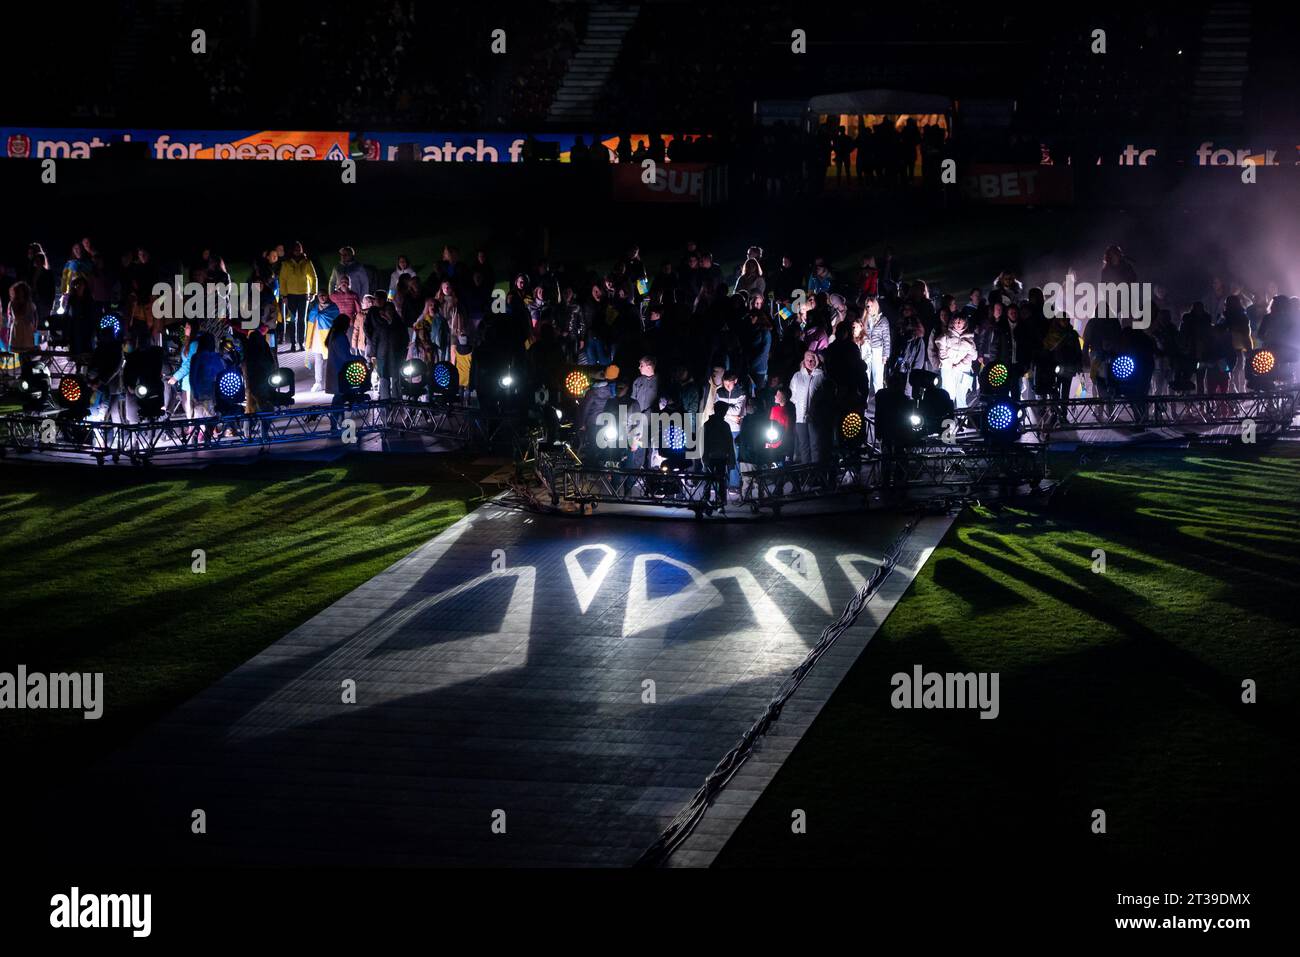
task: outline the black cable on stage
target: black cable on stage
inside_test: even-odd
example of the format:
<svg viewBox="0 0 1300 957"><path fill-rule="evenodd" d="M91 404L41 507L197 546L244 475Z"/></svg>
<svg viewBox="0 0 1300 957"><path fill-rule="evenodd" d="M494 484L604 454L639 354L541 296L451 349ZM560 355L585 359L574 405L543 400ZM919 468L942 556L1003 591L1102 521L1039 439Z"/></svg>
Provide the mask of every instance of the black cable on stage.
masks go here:
<svg viewBox="0 0 1300 957"><path fill-rule="evenodd" d="M894 569L905 545L920 521L918 516L908 523L890 546L881 563L863 586L848 603L840 617L826 628L804 659L787 677L760 717L745 731L737 745L724 755L686 806L635 863L637 867L661 866L694 830L719 792L728 784L752 753L759 740L779 718L785 702L790 698L819 659L855 621L867 603Z"/></svg>

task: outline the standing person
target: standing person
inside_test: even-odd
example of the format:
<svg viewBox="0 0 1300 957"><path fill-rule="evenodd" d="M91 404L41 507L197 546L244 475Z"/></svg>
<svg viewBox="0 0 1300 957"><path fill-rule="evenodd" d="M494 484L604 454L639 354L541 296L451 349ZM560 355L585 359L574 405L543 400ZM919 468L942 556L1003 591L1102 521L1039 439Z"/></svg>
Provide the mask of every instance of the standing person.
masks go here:
<svg viewBox="0 0 1300 957"><path fill-rule="evenodd" d="M1098 313L1086 323L1083 338L1083 354L1087 359L1095 396L1101 398L1113 398L1115 394L1113 381L1110 375L1110 362L1119 352L1122 331L1120 322L1117 318Z"/></svg>
<svg viewBox="0 0 1300 957"><path fill-rule="evenodd" d="M422 359L430 366L439 361L451 362L451 341L449 325L435 297L429 297L425 301L423 310L413 326L413 343L411 356Z"/></svg>
<svg viewBox="0 0 1300 957"><path fill-rule="evenodd" d="M259 323L258 327L248 333L244 340L242 358L245 389L245 411L249 414L274 410L273 389L270 379L278 367L275 355L267 341L269 327L264 323Z"/></svg>
<svg viewBox="0 0 1300 957"><path fill-rule="evenodd" d="M419 279L416 272L410 265L409 260L405 255L398 255L395 268L391 274L388 286L389 294L390 298L395 297L400 282L403 276L408 276Z"/></svg>
<svg viewBox="0 0 1300 957"><path fill-rule="evenodd" d="M726 402L719 401L711 408L709 417L702 427L702 458L705 470L717 478L719 499L725 504L726 495L723 489L729 481L729 476L736 471L736 458L735 439L726 422L726 417L729 407Z"/></svg>
<svg viewBox="0 0 1300 957"><path fill-rule="evenodd" d="M37 309L33 300L31 287L25 281L19 281L10 286L3 340L9 352L20 353L35 348L37 327L39 323Z"/></svg>
<svg viewBox="0 0 1300 957"><path fill-rule="evenodd" d="M453 288L448 284L439 294L441 300L439 311L446 325L449 346L450 360L457 368L459 386L463 397L467 397L471 384L473 365L472 355L474 347L470 325Z"/></svg>
<svg viewBox="0 0 1300 957"><path fill-rule="evenodd" d="M641 356L638 368L639 374L632 384L631 394L637 410L647 416L640 428L635 429L630 437L635 447L631 456L633 468L650 468L650 441L653 434L649 424L649 416L658 411L659 386L656 374L656 360L652 355Z"/></svg>
<svg viewBox="0 0 1300 957"><path fill-rule="evenodd" d="M1062 311L1057 313L1051 318L1043 340L1043 347L1038 360L1038 384L1035 389L1036 393L1058 400L1057 414L1063 421L1066 416L1066 404L1070 397L1073 379L1082 369L1082 352L1079 337L1069 316Z"/></svg>
<svg viewBox="0 0 1300 957"><path fill-rule="evenodd" d="M879 300L873 296L868 298L865 303L862 327L863 339L860 346L862 357L867 364L868 374L868 394L872 395L885 385L885 370L892 352L892 334L890 324L880 307Z"/></svg>
<svg viewBox="0 0 1300 957"><path fill-rule="evenodd" d="M73 279L79 275L89 278L92 268L92 263L89 256L85 251L81 243L74 243L71 248L70 258L65 262L61 275L58 290L60 295L66 297L71 294Z"/></svg>
<svg viewBox="0 0 1300 957"><path fill-rule="evenodd" d="M773 340L773 327L769 318L759 307L752 310L749 315L749 327L744 350L747 358L747 370L751 387L755 390L762 387L767 379ZM761 303L761 295L755 298Z"/></svg>
<svg viewBox="0 0 1300 957"><path fill-rule="evenodd" d="M818 393L825 383L825 375L820 366L820 358L816 352L810 350L805 353L801 366L791 379L790 388L791 400L794 407L794 423L796 456L799 464L809 464L820 461L822 457L821 438L813 413Z"/></svg>
<svg viewBox="0 0 1300 957"><path fill-rule="evenodd" d="M1225 328L1231 345L1230 366L1230 391L1238 393L1245 393L1245 370L1249 355L1254 346L1250 326L1249 316L1243 305L1241 295L1234 294L1226 297L1222 324Z"/></svg>
<svg viewBox="0 0 1300 957"><path fill-rule="evenodd" d="M762 294L766 292L766 284L759 261L753 257L745 260L735 285L733 292L743 292L748 294L752 297L755 293Z"/></svg>
<svg viewBox="0 0 1300 957"><path fill-rule="evenodd" d="M794 430L794 411L790 399L790 390L785 387L777 387L774 400L769 410L769 419L778 430L778 440L766 442L766 448L779 450L774 459L774 464L783 464L788 457Z"/></svg>
<svg viewBox="0 0 1300 957"><path fill-rule="evenodd" d="M972 366L978 356L973 335L966 328L966 316L960 312L949 317L947 332L934 338L932 349L932 361L939 371L941 388L947 393L959 410L967 406L967 396L973 384ZM1069 329L1068 319L1065 324Z"/></svg>
<svg viewBox="0 0 1300 957"><path fill-rule="evenodd" d="M305 253L303 245L300 241L294 241L289 256L280 264L279 279L280 296L284 322L284 344L293 352L302 351L305 341L306 325L309 300L318 293L318 280L314 266Z"/></svg>
<svg viewBox="0 0 1300 957"><path fill-rule="evenodd" d="M338 286L330 291L330 299L338 308L340 313L351 319L359 314L361 310L361 298L352 290L350 276L340 276Z"/></svg>
<svg viewBox="0 0 1300 957"><path fill-rule="evenodd" d="M180 363L168 380L168 384L181 391L186 418L191 419L195 417L193 394L190 375L192 359L198 350L197 325L191 321L185 321L184 326L184 337L182 341L180 353Z"/></svg>
<svg viewBox="0 0 1300 957"><path fill-rule="evenodd" d="M744 419L748 412L749 391L747 386L740 383L738 374L734 371L729 371L724 374L722 388L718 389L716 394L718 403L727 404L725 418L732 435L733 444L737 443ZM729 476L729 486L734 489L740 489L740 474L734 464Z"/></svg>
<svg viewBox="0 0 1300 957"><path fill-rule="evenodd" d="M320 288L308 314L305 346L307 354L305 358L314 375L313 391L324 392L326 369L329 355L328 340L331 329L341 314L338 306L332 300L328 291Z"/></svg>
<svg viewBox="0 0 1300 957"><path fill-rule="evenodd" d="M923 321L919 316L913 314L905 319L904 332L910 335L901 348L897 364L898 368L906 378L906 394L911 398L920 398L913 395L911 372L917 371L937 372L937 367L931 357L930 341Z"/></svg>
<svg viewBox="0 0 1300 957"><path fill-rule="evenodd" d="M1181 350L1194 370L1195 390L1198 394L1207 394L1207 375L1214 346L1213 321L1201 301L1194 302L1189 311L1183 315L1180 330ZM1087 346L1087 336L1085 332L1085 346Z"/></svg>
<svg viewBox="0 0 1300 957"><path fill-rule="evenodd" d="M355 250L349 246L342 246L339 251L340 261L331 273L329 281L330 291L332 292L340 287L340 280L344 277L348 277L350 290L359 298L363 298L370 293L370 288L368 272L362 264L355 259Z"/></svg>
<svg viewBox="0 0 1300 957"><path fill-rule="evenodd" d="M369 310L366 315L366 334L370 344L379 381L379 400L401 398L401 367L406 357L410 341L409 330L392 302L385 302Z"/></svg>
<svg viewBox="0 0 1300 957"><path fill-rule="evenodd" d="M100 314L90 296L88 280L78 272L71 280L64 318L70 353L75 354L90 352L93 347L97 324Z"/></svg>
<svg viewBox="0 0 1300 957"><path fill-rule="evenodd" d="M216 351L216 340L211 332L203 331L198 338L198 347L190 362L189 373L189 381L192 398L192 418L209 418L216 415L216 391L219 378L226 370L225 362ZM206 439L210 439L214 428L210 425L207 429Z"/></svg>
<svg viewBox="0 0 1300 957"><path fill-rule="evenodd" d="M43 251L33 255L30 282L33 295L33 300L40 318L48 317L53 310L57 297L57 277L49 267L47 258Z"/></svg>

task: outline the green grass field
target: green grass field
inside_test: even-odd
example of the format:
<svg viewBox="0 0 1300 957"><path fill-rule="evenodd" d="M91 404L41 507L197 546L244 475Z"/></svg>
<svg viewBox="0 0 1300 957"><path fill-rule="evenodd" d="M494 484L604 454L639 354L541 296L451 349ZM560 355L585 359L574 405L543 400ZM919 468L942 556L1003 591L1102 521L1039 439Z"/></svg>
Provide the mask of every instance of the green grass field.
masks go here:
<svg viewBox="0 0 1300 957"><path fill-rule="evenodd" d="M1282 446L1261 454L1205 451L1131 452L1081 467L1044 508L973 509L961 517L719 857L719 866L804 865L925 866L928 854L942 868L1109 868L1131 876L1140 867L1237 860L1246 865L1270 853L1292 828L1300 658L1297 647L1295 585L1300 569L1300 451ZM890 677L917 664L938 672L997 671L1000 675L1001 717L980 721L974 711L893 709ZM1258 682L1258 704L1242 703L1244 679ZM1106 836L1089 832L1096 808L1107 813ZM794 808L807 812L807 834L791 833ZM1105 551L1105 573L1093 573L1095 548Z"/></svg>
<svg viewBox="0 0 1300 957"><path fill-rule="evenodd" d="M99 755L191 696L463 516L483 493L476 481L488 471L460 456L354 456L337 463L274 462L159 471L12 464L0 469L0 615L6 623L0 669L23 663L32 671L103 671L114 700L101 719L88 723L77 713L10 711L0 729L5 753L34 761ZM195 548L206 552L206 573L193 572Z"/></svg>
<svg viewBox="0 0 1300 957"><path fill-rule="evenodd" d="M720 866L879 864L949 854L1023 867L1179 865L1270 851L1286 825L1293 796L1300 661L1295 642L1294 582L1300 573L1300 450L1278 445L1267 451L1134 451L1082 464L1059 455L1053 474L1074 473L1048 503L966 511L722 853ZM357 457L330 464L278 462L163 471L10 465L0 468L0 609L7 624L0 669L105 671L114 704L97 723L69 714L9 712L2 728L5 753L52 780L116 746L459 518L475 504L486 469L459 457ZM971 711L901 711L890 707L890 677L919 663L928 671L998 671L1001 715L987 722ZM1094 807L1108 813L1106 836L1089 833ZM808 834L790 833L793 808L807 812ZM1241 703L1241 682L1258 682L1258 704ZM196 548L206 550L206 574L191 571ZM1106 572L1093 573L1095 549L1105 551Z"/></svg>

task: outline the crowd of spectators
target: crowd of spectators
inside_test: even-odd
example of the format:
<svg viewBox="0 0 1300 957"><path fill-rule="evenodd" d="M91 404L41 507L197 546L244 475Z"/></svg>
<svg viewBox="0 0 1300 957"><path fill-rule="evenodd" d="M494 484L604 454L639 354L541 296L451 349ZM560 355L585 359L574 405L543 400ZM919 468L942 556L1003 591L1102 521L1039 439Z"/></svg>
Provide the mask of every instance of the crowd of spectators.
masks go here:
<svg viewBox="0 0 1300 957"><path fill-rule="evenodd" d="M1300 304L1273 284L1255 291L1216 276L1203 295L1175 303L1157 283L1148 326L1099 305L1091 315L1072 314L1006 269L988 286L946 295L909 273L891 248L864 256L853 270L835 270L823 256L806 262L753 245L733 268L725 268L709 249L692 241L654 268L633 245L607 270L541 260L503 272L487 248L466 257L449 245L422 276L404 255L393 264L369 265L350 246L314 261L297 242L267 248L250 264L262 311L250 322L236 322L234 305L183 323L159 318L153 299L160 268L144 248L108 256L87 236L54 265L36 243L8 289L3 339L15 354L44 347L53 333L75 354L173 342L169 384L179 391L169 404L188 413L209 408L207 395L191 376L191 361L199 352L233 353L244 365L249 412L275 405L261 386L284 352L305 352L316 392L342 400L341 369L358 358L367 364L378 399L403 396L402 365L412 359L456 366L458 399L498 411L561 395L574 365L605 370L583 399L576 426L579 447L600 456L598 417L608 411L680 411L693 431L718 436L723 420L732 440L728 461L734 483L739 482L743 429L778 426L784 438L768 460L816 463L832 454L834 425L847 411L867 412L885 387L916 400L919 388L940 389L956 409L979 399L982 371L998 362L1009 369L1011 395L1027 398L1116 397L1110 362L1121 353L1137 357L1144 393L1244 391L1246 357L1260 344L1288 356L1296 338ZM1137 269L1119 247L1111 246L1091 278L1099 284L1138 283ZM220 253L205 249L184 266L189 282L226 284L231 275ZM648 466L656 460L643 434L627 434L617 442L619 464ZM119 328L103 330L98 318L111 311L123 319Z"/></svg>

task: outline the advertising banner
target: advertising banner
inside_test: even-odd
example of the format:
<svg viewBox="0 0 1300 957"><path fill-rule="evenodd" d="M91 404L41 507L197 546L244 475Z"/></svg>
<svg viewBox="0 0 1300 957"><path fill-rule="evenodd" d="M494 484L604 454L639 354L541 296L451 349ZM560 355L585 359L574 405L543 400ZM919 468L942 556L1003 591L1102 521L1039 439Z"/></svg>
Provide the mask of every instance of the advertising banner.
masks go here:
<svg viewBox="0 0 1300 957"><path fill-rule="evenodd" d="M342 131L222 131L62 128L0 128L6 149L5 156L12 158L88 159L93 149L121 141L147 143L152 159L331 160L337 162L348 158L349 133Z"/></svg>
<svg viewBox="0 0 1300 957"><path fill-rule="evenodd" d="M1013 164L977 164L967 167L958 177L964 196L972 202L1001 205L1061 205L1073 202L1073 174L1068 166L1017 165Z"/></svg>

